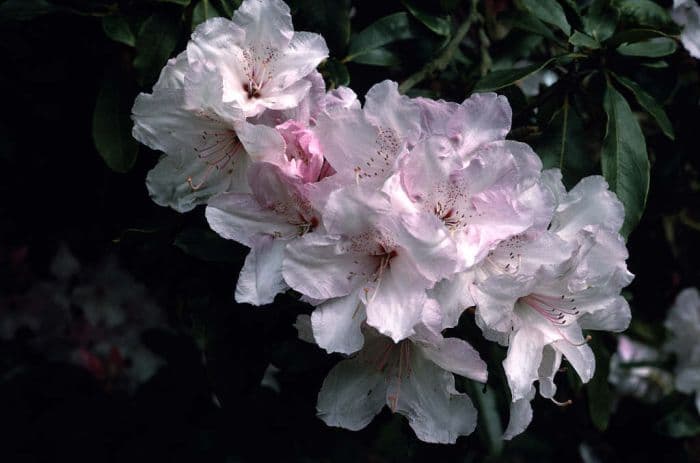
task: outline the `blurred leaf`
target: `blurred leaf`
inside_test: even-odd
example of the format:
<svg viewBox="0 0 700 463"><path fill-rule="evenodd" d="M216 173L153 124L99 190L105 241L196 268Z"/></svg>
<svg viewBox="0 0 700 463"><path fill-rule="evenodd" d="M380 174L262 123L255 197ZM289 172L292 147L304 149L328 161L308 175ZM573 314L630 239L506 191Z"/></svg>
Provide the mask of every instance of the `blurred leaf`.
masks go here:
<svg viewBox="0 0 700 463"><path fill-rule="evenodd" d="M402 0L402 2L408 11L423 24L436 34L443 36L449 36L451 31L448 17L443 17L430 14L426 12L416 5L416 2L412 0Z"/></svg>
<svg viewBox="0 0 700 463"><path fill-rule="evenodd" d="M329 58L322 63L319 67L319 70L323 76L330 90L331 89L341 86L347 86L350 82L350 77L346 65L333 58Z"/></svg>
<svg viewBox="0 0 700 463"><path fill-rule="evenodd" d="M667 62L663 60L656 60L658 61L645 62L641 62L640 65L646 67L654 69L661 69L668 68L669 66L668 62Z"/></svg>
<svg viewBox="0 0 700 463"><path fill-rule="evenodd" d="M620 12L622 19L635 24L656 27L661 27L669 25L673 22L667 10L651 0L616 0L614 4Z"/></svg>
<svg viewBox="0 0 700 463"><path fill-rule="evenodd" d="M138 153L138 144L131 134L132 123L130 117L130 105L134 97L123 88L124 78L115 72L108 72L104 78L97 99L93 115L92 134L95 146L98 152L109 168L117 172L124 173L130 170L134 164Z"/></svg>
<svg viewBox="0 0 700 463"><path fill-rule="evenodd" d="M191 28L194 30L198 25L211 18L225 16L222 12L218 10L211 0L200 0L195 7L192 12L192 21Z"/></svg>
<svg viewBox="0 0 700 463"><path fill-rule="evenodd" d="M133 64L136 71L139 84L144 85L155 82L161 70L171 55L176 45L182 24L178 16L161 13L154 13L143 23L136 39L136 54Z"/></svg>
<svg viewBox="0 0 700 463"><path fill-rule="evenodd" d="M380 19L363 30L353 37L350 42L348 55L343 61L353 61L360 55L388 44L396 41L409 39L413 37L413 32L410 25L408 14L404 12L400 12L384 17Z"/></svg>
<svg viewBox="0 0 700 463"><path fill-rule="evenodd" d="M526 66L521 68L500 70L492 71L477 82L473 91L493 91L513 84L520 80L545 68L557 59L557 57L548 60L542 63Z"/></svg>
<svg viewBox="0 0 700 463"><path fill-rule="evenodd" d="M594 353L596 366L594 376L588 384L586 389L587 393L589 412L592 422L598 430L603 431L607 429L612 409L612 405L613 395L608 381L610 357L610 354L604 344L596 337L590 340L591 347Z"/></svg>
<svg viewBox="0 0 700 463"><path fill-rule="evenodd" d="M398 55L384 48L378 48L362 54L358 56L353 60L355 63L362 64L380 66L392 66L400 64L400 59Z"/></svg>
<svg viewBox="0 0 700 463"><path fill-rule="evenodd" d="M321 34L325 39L332 53L337 56L342 56L346 49L350 36L350 20L351 0L298 0L295 2L298 10L294 16L301 18L305 26L312 30Z"/></svg>
<svg viewBox="0 0 700 463"><path fill-rule="evenodd" d="M125 17L120 15L115 15L113 16L106 16L102 18L102 28L106 35L112 40L129 46L134 47L136 39Z"/></svg>
<svg viewBox="0 0 700 463"><path fill-rule="evenodd" d="M7 0L0 4L0 22L13 20L20 21L30 20L36 17L47 14L64 11L63 7L51 3L46 0Z"/></svg>
<svg viewBox="0 0 700 463"><path fill-rule="evenodd" d="M224 239L211 230L200 228L186 228L179 233L176 237L173 244L187 254L198 259L210 262L219 262L223 263L240 262L245 253L242 253L242 248L232 241Z"/></svg>
<svg viewBox="0 0 700 463"><path fill-rule="evenodd" d="M677 47L676 42L672 39L663 37L659 37L641 42L620 45L617 49L619 53L627 56L646 57L650 57L654 58L666 56L674 53Z"/></svg>
<svg viewBox="0 0 700 463"><path fill-rule="evenodd" d="M187 6L190 4L191 0L156 0L163 3L171 3L183 6Z"/></svg>
<svg viewBox="0 0 700 463"><path fill-rule="evenodd" d="M594 0L591 4L586 15L584 16L583 21L585 32L593 37L600 42L603 42L612 36L615 31L619 14L617 10L611 8L609 1L605 0Z"/></svg>
<svg viewBox="0 0 700 463"><path fill-rule="evenodd" d="M559 28L568 36L571 32L571 28L568 22L564 11L561 5L555 0L521 0L524 7L540 20L546 23L551 24Z"/></svg>
<svg viewBox="0 0 700 463"><path fill-rule="evenodd" d="M619 83L632 92L639 105L653 117L665 135L673 141L674 137L673 127L662 106L650 95L646 92L635 82L625 77L611 73Z"/></svg>
<svg viewBox="0 0 700 463"><path fill-rule="evenodd" d="M611 48L625 43L634 43L657 37L665 37L672 38L671 36L661 31L653 29L627 29L629 30L621 31L613 36L608 43Z"/></svg>
<svg viewBox="0 0 700 463"><path fill-rule="evenodd" d="M525 12L521 12L513 21L513 27L527 31L544 37L555 42L559 40L553 32L551 28L535 17Z"/></svg>
<svg viewBox="0 0 700 463"><path fill-rule="evenodd" d="M607 127L602 149L602 171L611 188L615 192L625 208L625 218L621 233L626 238L639 221L645 208L649 185L650 167L647 153L645 140L639 124L625 99L609 82L604 97L604 108L607 115Z"/></svg>
<svg viewBox="0 0 700 463"><path fill-rule="evenodd" d="M600 43L594 38L588 35L578 31L574 31L574 32L569 39L569 43L576 46L585 48L594 49L600 49Z"/></svg>
<svg viewBox="0 0 700 463"><path fill-rule="evenodd" d="M675 438L683 438L692 437L700 434L700 422L694 409L692 413L683 408L673 411L656 423L654 427L657 432Z"/></svg>
<svg viewBox="0 0 700 463"><path fill-rule="evenodd" d="M675 40L663 37L660 37L640 42L620 45L617 49L618 53L628 56L644 57L657 58L667 56L673 54L677 48L677 44Z"/></svg>

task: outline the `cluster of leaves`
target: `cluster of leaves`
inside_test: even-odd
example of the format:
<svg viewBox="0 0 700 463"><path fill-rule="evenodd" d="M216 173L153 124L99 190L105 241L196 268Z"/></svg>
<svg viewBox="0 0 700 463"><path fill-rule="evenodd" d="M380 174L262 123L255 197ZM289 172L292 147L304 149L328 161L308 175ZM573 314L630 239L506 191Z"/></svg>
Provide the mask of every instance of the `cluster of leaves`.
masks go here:
<svg viewBox="0 0 700 463"><path fill-rule="evenodd" d="M635 315L630 334L657 346L664 339L660 323L678 287L699 282L697 238L700 222L700 164L693 159L700 92L698 64L677 48L678 29L669 16L670 1L632 0L529 0L441 1L291 0L295 29L322 33L332 56L320 68L329 88L349 84L360 96L374 83L389 77L400 82L403 93L460 101L474 91L496 91L509 97L515 119L510 138L531 143L547 167L560 167L569 188L584 176L601 172L626 206L625 235L638 228L630 237L630 268L638 277L628 292ZM142 185L145 173L158 158L131 138L130 110L136 93L150 89L166 61L183 49L192 29L210 17L230 16L240 3L236 0L7 0L0 2L0 26L70 21L95 47L103 65L100 87L88 97L93 145L108 167L128 180L111 180L104 221L110 225L100 236L113 238L138 264L153 270L153 283L173 292L168 301L174 318L207 354L209 379L222 402L251 407L243 403L269 361L288 366L286 387L303 389L304 405L312 407L315 392L330 365L295 341L290 322L301 307L287 298L263 313L232 306L230 290L245 252L207 231L201 216L182 218L162 210L155 214ZM645 459L654 448L674 447L661 456L690 459L700 427L688 398L676 395L654 408L623 401L611 417L613 394L607 382L607 364L615 339L594 336L598 370L592 383L584 389L569 372L561 394L575 401L565 412L536 402L537 415L530 432L504 447L500 437L506 410L505 381L498 369L490 371L491 382L485 392L464 381L480 411L479 434L444 452L476 459L488 454L509 461L522 454L547 461L559 457L584 459L583 442L603 460ZM292 436L301 436L304 430L330 433L328 442L354 448L345 459L370 451L381 461L435 455L436 449L417 444L400 422L387 416L355 438L325 430L304 420ZM521 84L547 70L555 74L558 80L525 95ZM56 230L66 237L83 224L88 228L90 212L76 207L71 218L77 224ZM301 411L288 407L274 426L288 427L295 417L312 414L312 408ZM103 174L95 164L86 169L75 163L68 172L93 172L97 180L87 184L97 190ZM474 346L490 356L489 364L498 365L505 352L497 346ZM265 326L263 339L253 340L232 326ZM167 278L157 275L158 262L173 262ZM120 201L123 196L138 205L138 216ZM645 445L625 434L631 428L648 441ZM467 336L475 327L465 321L457 329ZM79 194L86 183L77 183L70 191ZM684 437L685 451L673 443ZM638 449L623 455L614 448ZM233 363L238 365L238 375L229 372ZM217 274L217 286L206 280ZM27 231L16 224L17 236ZM212 297L214 287L225 289ZM18 188L26 176L18 176Z"/></svg>

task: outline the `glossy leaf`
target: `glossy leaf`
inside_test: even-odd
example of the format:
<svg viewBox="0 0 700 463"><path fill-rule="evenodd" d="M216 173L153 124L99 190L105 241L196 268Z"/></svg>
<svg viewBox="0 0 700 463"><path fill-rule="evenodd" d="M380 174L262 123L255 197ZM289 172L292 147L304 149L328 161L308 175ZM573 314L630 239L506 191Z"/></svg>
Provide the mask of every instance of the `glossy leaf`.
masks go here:
<svg viewBox="0 0 700 463"><path fill-rule="evenodd" d="M130 117L130 105L133 95L127 93L123 87L123 77L109 71L103 81L98 95L93 115L92 130L93 141L98 152L109 168L117 172L124 173L130 170L135 163L138 151L138 143L131 135L132 123Z"/></svg>
<svg viewBox="0 0 700 463"><path fill-rule="evenodd" d="M340 86L347 86L350 82L350 77L346 65L333 58L329 58L320 65L319 69L325 80L329 89L336 88Z"/></svg>
<svg viewBox="0 0 700 463"><path fill-rule="evenodd" d="M114 41L133 47L135 46L136 39L125 17L120 15L116 15L112 16L105 16L102 20L102 26L103 30L108 37Z"/></svg>
<svg viewBox="0 0 700 463"><path fill-rule="evenodd" d="M349 47L349 52L344 61L354 61L359 55L378 48L396 41L409 39L413 37L413 32L410 25L408 13L400 12L384 17L380 19L363 30L351 39Z"/></svg>
<svg viewBox="0 0 700 463"><path fill-rule="evenodd" d="M612 74L618 82L630 91L631 91L639 105L652 116L665 135L670 139L674 139L673 127L662 106L650 95L646 92L634 81L623 76Z"/></svg>
<svg viewBox="0 0 700 463"><path fill-rule="evenodd" d="M568 36L571 32L571 28L568 22L564 11L561 5L555 0L522 0L523 6L535 16L543 22L556 26Z"/></svg>
<svg viewBox="0 0 700 463"><path fill-rule="evenodd" d="M211 0L200 0L196 5L192 13L192 29L207 20L214 17L225 16L213 3Z"/></svg>
<svg viewBox="0 0 700 463"><path fill-rule="evenodd" d="M447 17L433 15L425 11L415 4L417 2L410 0L404 0L402 2L408 11L418 20L433 32L438 35L443 36L448 36L450 33L450 23Z"/></svg>
<svg viewBox="0 0 700 463"><path fill-rule="evenodd" d="M545 68L558 58L552 58L544 62L514 69L496 70L488 74L477 82L473 90L482 92L489 91L493 91L513 84L520 80L537 72Z"/></svg>
<svg viewBox="0 0 700 463"><path fill-rule="evenodd" d="M625 207L625 219L621 233L625 238L632 231L641 218L645 207L649 186L650 166L647 154L645 139L638 122L625 99L612 85L608 84L605 91L604 102L604 108L607 115L607 127L602 149L602 171L611 188L617 195Z"/></svg>

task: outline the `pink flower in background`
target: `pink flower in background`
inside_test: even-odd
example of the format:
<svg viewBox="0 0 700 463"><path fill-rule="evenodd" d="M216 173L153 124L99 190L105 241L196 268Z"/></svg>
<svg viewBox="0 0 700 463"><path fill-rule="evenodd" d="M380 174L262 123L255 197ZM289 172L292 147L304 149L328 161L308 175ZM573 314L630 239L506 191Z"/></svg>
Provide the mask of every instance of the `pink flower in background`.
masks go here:
<svg viewBox="0 0 700 463"><path fill-rule="evenodd" d="M700 345L697 340L700 335L700 293L696 287L685 289L679 293L668 314L665 325L668 331L668 338L664 347L666 351L676 354L677 363L674 371L675 377L674 382L677 390L687 394L695 394L695 405L700 413Z"/></svg>

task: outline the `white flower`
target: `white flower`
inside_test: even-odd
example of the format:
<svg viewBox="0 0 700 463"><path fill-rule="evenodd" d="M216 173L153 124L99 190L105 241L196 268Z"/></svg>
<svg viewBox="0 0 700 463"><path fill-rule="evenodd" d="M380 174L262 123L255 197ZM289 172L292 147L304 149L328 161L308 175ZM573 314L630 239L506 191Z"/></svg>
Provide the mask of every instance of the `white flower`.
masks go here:
<svg viewBox="0 0 700 463"><path fill-rule="evenodd" d="M700 59L700 5L694 0L674 0L673 8L671 14L674 21L683 28L681 35L681 42L692 57Z"/></svg>
<svg viewBox="0 0 700 463"><path fill-rule="evenodd" d="M671 375L660 368L649 365L632 365L636 363L657 363L663 359L661 353L655 348L633 340L621 334L618 338L618 345L617 350L611 357L610 363L609 382L615 385L616 391L621 395L629 395L648 402L655 402L673 390L673 380Z"/></svg>
<svg viewBox="0 0 700 463"><path fill-rule="evenodd" d="M675 354L677 361L675 372L675 386L678 391L689 394L696 393L696 406L700 413L700 344L698 340L700 336L700 294L697 288L687 288L679 293L667 317L665 325L669 332L669 337L665 346L666 350Z"/></svg>

